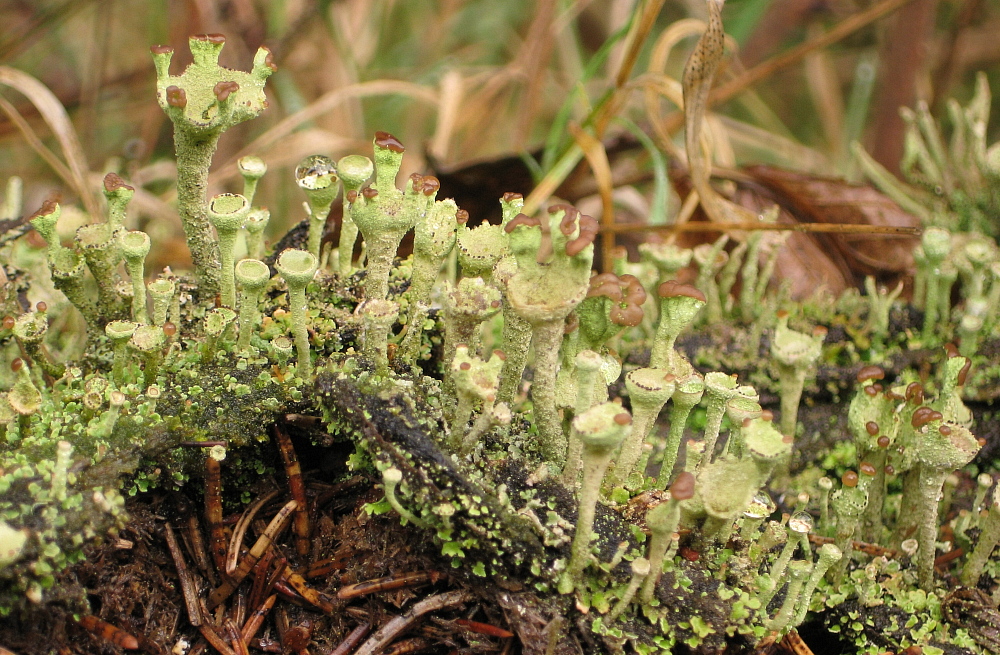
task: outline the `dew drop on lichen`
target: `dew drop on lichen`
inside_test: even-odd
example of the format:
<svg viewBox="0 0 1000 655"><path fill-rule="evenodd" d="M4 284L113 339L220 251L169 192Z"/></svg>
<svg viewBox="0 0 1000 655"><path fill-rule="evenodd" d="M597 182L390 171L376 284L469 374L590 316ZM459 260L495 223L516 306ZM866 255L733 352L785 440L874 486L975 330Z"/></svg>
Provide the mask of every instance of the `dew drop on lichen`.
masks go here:
<svg viewBox="0 0 1000 655"><path fill-rule="evenodd" d="M744 512L745 517L753 519L761 519L765 518L774 512L776 508L775 504L768 493L761 491L756 494L747 508Z"/></svg>
<svg viewBox="0 0 1000 655"><path fill-rule="evenodd" d="M296 182L299 186L305 189L316 189L318 180L331 174L335 174L335 164L331 158L321 155L312 155L302 160L296 168L294 173Z"/></svg>
<svg viewBox="0 0 1000 655"><path fill-rule="evenodd" d="M788 522L788 528L795 532L806 534L812 531L814 523L813 517L805 511L798 511L791 516Z"/></svg>

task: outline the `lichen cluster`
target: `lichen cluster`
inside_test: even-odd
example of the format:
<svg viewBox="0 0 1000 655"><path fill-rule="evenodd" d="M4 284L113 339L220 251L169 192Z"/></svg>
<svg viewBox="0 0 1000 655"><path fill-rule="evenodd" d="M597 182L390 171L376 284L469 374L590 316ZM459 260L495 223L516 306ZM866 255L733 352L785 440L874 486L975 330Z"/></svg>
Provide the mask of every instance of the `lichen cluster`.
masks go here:
<svg viewBox="0 0 1000 655"><path fill-rule="evenodd" d="M156 484L184 484L203 464L203 453L180 444L226 438L232 447L263 439L274 416L291 411L321 412L332 438L351 438L358 449L350 464L377 476L386 498L368 511L392 512L433 540L460 575L547 598L550 604L612 648L629 642L638 653L669 652L678 644L720 650L729 640L751 646L773 632L779 637L818 611L833 631L848 634L866 649L880 647L857 614L879 606L887 647L953 645L989 651L996 636L953 626L934 564L945 514L938 502L954 471L968 464L980 449L962 393L980 340L997 332L998 249L987 237L958 238L937 227L923 236L920 275L925 321L920 335L888 330L896 295L869 288L869 323L848 352L831 352L819 311L768 291L779 242L753 233L727 253L727 236L695 249L645 245L640 264L615 261L616 273L592 273L597 221L564 204L528 217L517 193L501 198L503 222L467 227L468 215L450 200L438 200L439 180L415 174L397 188L404 146L389 133L376 133L372 157L310 158L297 167L295 181L308 198L307 246L264 255L260 237L269 214L252 203L266 166L255 156L240 161L244 192L205 198L207 171L220 133L264 110L263 85L274 66L261 50L250 74L218 67L221 36L192 37L193 64L180 76L169 75L170 49L154 47L160 105L175 124L179 204L195 266L193 279L166 270L147 280L148 235L124 227L132 188L114 173L104 180L109 214L79 229L70 248L60 242L60 205L48 202L30 219L48 248L21 247L21 261L46 262L63 313L80 312L87 337L80 355L66 362L52 356L49 306L17 307L14 300L26 275L11 270L3 289L6 311L0 341L19 349L0 406L4 445L0 458L0 612L50 597L57 571L82 557L84 544L124 522L122 494ZM796 444L806 439L797 415L804 389L819 365L841 357L854 365L853 400L840 428L854 443L839 485L812 467L795 467ZM957 569L963 585L992 589L1000 564L991 554L1000 536L1000 502L986 474L971 510L948 525L955 543L971 553ZM963 276L959 349L938 348L938 376L919 381L907 371L891 382L873 362L907 348L906 338L938 346L950 335L950 285L941 269L950 256ZM680 347L692 325L708 333L720 324L737 325L745 358L767 357L744 379ZM322 249L325 219L340 191L345 212L339 248ZM762 392L780 396L779 420L760 406ZM415 245L408 261L396 260L400 242L412 230ZM693 286L674 279L692 261L699 271ZM366 245L363 269L352 258L358 233ZM986 302L976 335L965 319Z"/></svg>

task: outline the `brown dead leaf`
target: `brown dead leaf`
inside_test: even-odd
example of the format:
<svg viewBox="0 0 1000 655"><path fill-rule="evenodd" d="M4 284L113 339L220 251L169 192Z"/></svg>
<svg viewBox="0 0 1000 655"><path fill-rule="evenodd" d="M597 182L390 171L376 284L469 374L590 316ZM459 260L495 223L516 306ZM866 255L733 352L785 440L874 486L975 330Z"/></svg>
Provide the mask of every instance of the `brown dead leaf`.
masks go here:
<svg viewBox="0 0 1000 655"><path fill-rule="evenodd" d="M767 188L771 199L793 215L800 222L818 222L851 225L883 225L920 227L919 219L904 211L894 202L873 187L849 184L841 180L801 174L769 166L759 165L749 167L744 170ZM915 237L846 234L827 237L837 248L852 273L856 276L874 275L882 276L888 273L903 273L913 267L912 252L919 240Z"/></svg>

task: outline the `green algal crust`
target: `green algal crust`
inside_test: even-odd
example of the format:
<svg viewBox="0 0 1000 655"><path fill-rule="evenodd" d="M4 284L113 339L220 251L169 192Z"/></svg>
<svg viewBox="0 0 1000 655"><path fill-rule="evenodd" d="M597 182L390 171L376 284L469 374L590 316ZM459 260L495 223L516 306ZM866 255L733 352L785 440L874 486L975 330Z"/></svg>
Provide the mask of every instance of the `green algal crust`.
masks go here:
<svg viewBox="0 0 1000 655"><path fill-rule="evenodd" d="M300 162L295 171L295 180L299 187L306 194L309 213L308 251L319 259L322 238L331 206L338 192L339 187L335 167L331 159L322 155L312 155Z"/></svg>
<svg viewBox="0 0 1000 655"><path fill-rule="evenodd" d="M205 340L202 346L202 362L207 363L215 361L221 351L220 346L225 334L237 316L236 312L226 306L212 309L205 313L204 326Z"/></svg>
<svg viewBox="0 0 1000 655"><path fill-rule="evenodd" d="M218 60L226 39L220 34L206 34L191 37L188 42L194 60L181 75L170 75L169 70L173 49L165 46L155 46L151 48L157 75L157 98L161 107L173 123L178 175L178 207L202 297L213 297L219 290L219 250L211 234L206 198L209 168L221 134L234 125L258 116L267 106L264 90L266 80L276 70L269 49L262 47L256 52L252 70L248 73L219 67Z"/></svg>
<svg viewBox="0 0 1000 655"><path fill-rule="evenodd" d="M571 547L571 558L559 582L559 592L565 594L572 593L581 583L583 572L590 563L592 531L596 507L600 494L602 480L614 453L626 436L631 426L631 417L616 403L603 403L574 418L572 426L583 446L582 482L579 497L579 511Z"/></svg>
<svg viewBox="0 0 1000 655"><path fill-rule="evenodd" d="M167 320L168 313L176 294L176 284L173 279L166 277L161 277L156 280L149 282L147 286L147 291L152 300L153 312L153 324L162 326Z"/></svg>
<svg viewBox="0 0 1000 655"><path fill-rule="evenodd" d="M706 303L706 295L694 287L669 280L658 287L658 296L660 300L660 318L655 338L651 350L650 363L651 367L665 369L680 378L690 374L692 370L690 364L675 350L674 345L679 334L692 323Z"/></svg>
<svg viewBox="0 0 1000 655"><path fill-rule="evenodd" d="M466 438L466 427L476 403L482 405L481 414L492 414L498 385L498 378L505 356L501 351L495 351L487 361L472 355L465 345L459 345L451 365L452 374L457 398L457 406L451 428L451 441L452 449L461 454L467 454L474 448L475 443Z"/></svg>
<svg viewBox="0 0 1000 655"><path fill-rule="evenodd" d="M788 627L793 615L796 603L800 602L800 594L812 568L812 564L806 561L796 560L789 565L789 574L790 578L786 595L778 612L767 626L769 630L781 632Z"/></svg>
<svg viewBox="0 0 1000 655"><path fill-rule="evenodd" d="M825 544L819 548L817 560L808 579L805 584L799 596L798 605L792 625L797 626L803 623L806 617L812 597L820 581L829 569L841 559L844 554L833 544Z"/></svg>
<svg viewBox="0 0 1000 655"><path fill-rule="evenodd" d="M48 331L48 319L44 304L40 303L35 310L21 315L15 322L13 330L14 334L24 347L34 363L47 374L55 378L61 377L65 371L65 366L61 364L54 364L43 350L43 341Z"/></svg>
<svg viewBox="0 0 1000 655"><path fill-rule="evenodd" d="M668 549L674 541L673 536L678 527L680 516L680 504L692 498L695 492L695 476L688 472L682 472L671 487L669 498L664 502L653 507L646 513L646 522L651 534L648 556L651 566L651 573L644 582L641 594L642 601L646 603L651 601L662 572Z"/></svg>
<svg viewBox="0 0 1000 655"><path fill-rule="evenodd" d="M963 568L961 575L962 584L971 587L976 586L990 556L1000 540L1000 492L996 488L994 492L986 518L981 521L981 529L978 541L975 548ZM978 504L974 504L973 510L977 510Z"/></svg>
<svg viewBox="0 0 1000 655"><path fill-rule="evenodd" d="M594 405L595 385L603 365L603 358L594 351L582 350L574 359L577 382L577 392L576 399L573 409L574 415L580 415L587 411ZM578 487L582 453L582 443L576 437L576 433L572 430L569 435L566 463L562 473L563 483L575 491Z"/></svg>
<svg viewBox="0 0 1000 655"><path fill-rule="evenodd" d="M97 282L98 304L98 312L101 317L112 317L118 314L120 307L120 301L115 291L115 270L122 257L118 245L117 234L107 222L81 226L77 231L75 240L78 248L82 253L89 269Z"/></svg>
<svg viewBox="0 0 1000 655"><path fill-rule="evenodd" d="M634 472L642 476L643 470L636 471L635 466L639 459L642 446L662 408L674 393L674 376L663 369L644 368L633 371L626 375L625 382L632 405L633 425L629 436L623 444L614 469L609 478L609 484L613 486L623 485Z"/></svg>
<svg viewBox="0 0 1000 655"><path fill-rule="evenodd" d="M567 444L556 408L555 386L565 319L585 297L589 287L590 270L593 257L593 240L597 231L597 221L569 206L562 205L549 208L548 216L541 219L520 215L506 225L510 248L517 265L517 272L502 280L505 297L514 312L532 327L532 345L536 353L532 398L535 408L534 418L539 431L540 450L545 459L560 467L564 466Z"/></svg>
<svg viewBox="0 0 1000 655"><path fill-rule="evenodd" d="M398 469L394 467L389 467L383 471L382 475L384 491L386 499L393 508L402 518L418 527L425 528L429 527L429 524L417 517L403 506L396 495L396 489L402 480L402 472Z"/></svg>
<svg viewBox="0 0 1000 655"><path fill-rule="evenodd" d="M464 277L454 287L447 284L444 300L444 308L445 338L443 350L442 364L446 371L445 390L450 391L453 387L450 377L451 364L458 344L466 344L472 353L478 352L480 340L478 332L481 324L496 314L501 308L501 295L499 290L487 284L481 277Z"/></svg>
<svg viewBox="0 0 1000 655"><path fill-rule="evenodd" d="M920 462L919 489L924 515L919 522L917 563L918 577L922 588L929 592L933 586L933 570L938 529L938 500L946 476L955 470L968 464L980 449L978 442L965 427L942 422L927 413L920 415L914 413L914 424L928 417L929 421L920 426L914 425L917 431L917 455Z"/></svg>
<svg viewBox="0 0 1000 655"><path fill-rule="evenodd" d="M260 327L261 317L259 306L260 296L270 279L270 270L264 262L253 259L244 259L236 264L234 273L236 281L240 290L239 333L237 344L237 351L243 353L250 347L251 338Z"/></svg>
<svg viewBox="0 0 1000 655"><path fill-rule="evenodd" d="M941 274L941 267L950 251L951 241L951 235L947 230L932 227L925 231L922 237L921 244L923 257L921 262L922 266L920 273L925 289L923 339L927 340L934 334L939 318L939 298L942 293L943 280Z"/></svg>
<svg viewBox="0 0 1000 655"><path fill-rule="evenodd" d="M129 342L137 327L137 323L129 321L111 321L105 327L105 332L113 346L113 359L112 379L115 385L120 387L126 382L124 373L128 357L128 348Z"/></svg>
<svg viewBox="0 0 1000 655"><path fill-rule="evenodd" d="M143 370L144 385L149 386L156 382L159 366L162 359L163 349L166 339L163 328L155 325L144 325L136 328L129 341L130 347L137 351L144 361Z"/></svg>
<svg viewBox="0 0 1000 655"><path fill-rule="evenodd" d="M422 191L433 203L417 222L414 231L413 256L413 268L407 297L411 304L406 333L399 350L402 360L409 363L415 362L419 351L424 325L430 306L430 296L441 269L454 246L457 226L468 219L468 213L458 209L453 200L433 202L439 185L436 178L428 176L421 179Z"/></svg>
<svg viewBox="0 0 1000 655"><path fill-rule="evenodd" d="M775 329L771 349L772 357L778 370L781 401L781 429L784 434L795 435L799 405L806 377L812 371L822 352L822 344L827 332L821 325L815 328L811 336L788 328L788 312L778 312L778 324Z"/></svg>
<svg viewBox="0 0 1000 655"><path fill-rule="evenodd" d="M389 369L388 354L388 338L399 314L399 303L390 300L380 299L370 299L358 305L357 312L362 318L364 329L364 353L375 365L376 371L381 375L386 375Z"/></svg>
<svg viewBox="0 0 1000 655"><path fill-rule="evenodd" d="M267 164L259 157L252 155L242 157L238 160L237 164L239 172L244 181L244 187L242 195L246 198L247 202L252 205L259 180L267 173Z"/></svg>
<svg viewBox="0 0 1000 655"><path fill-rule="evenodd" d="M292 316L292 327L297 353L297 376L307 380L312 371L312 364L309 343L307 305L305 293L306 287L312 280L318 268L318 259L309 252L295 249L287 249L281 253L274 266L285 281L288 288L289 305Z"/></svg>
<svg viewBox="0 0 1000 655"><path fill-rule="evenodd" d="M364 183L370 178L374 171L374 164L369 158L359 155L349 155L340 159L336 165L336 171L343 184L343 212L340 239L338 249L338 272L345 277L351 273L353 265L353 252L359 230L350 215L350 205L356 197Z"/></svg>
<svg viewBox="0 0 1000 655"><path fill-rule="evenodd" d="M670 417L670 431L668 436L663 458L663 462L658 477L658 485L664 490L671 477L672 472L676 463L688 417L694 406L701 402L705 388L704 379L698 372L691 372L675 380L675 388L672 397L672 405Z"/></svg>
<svg viewBox="0 0 1000 655"><path fill-rule="evenodd" d="M236 292L234 275L236 238L251 209L250 204L244 196L237 194L219 194L211 199L206 210L208 220L218 233L218 247L220 259L220 282L222 305L231 309L236 309Z"/></svg>
<svg viewBox="0 0 1000 655"><path fill-rule="evenodd" d="M424 193L422 178L408 181L405 193L396 188L395 180L400 168L404 147L396 138L386 132L377 132L374 139L375 183L350 197L349 215L360 230L364 238L367 258L365 293L367 299L386 300L388 293L388 280L396 253L403 236L412 228L427 209L431 201Z"/></svg>
<svg viewBox="0 0 1000 655"><path fill-rule="evenodd" d="M133 288L133 293L131 311L133 320L138 323L144 324L149 322L146 304L146 288L144 280L144 262L151 246L150 238L145 232L139 231L121 232L119 244Z"/></svg>

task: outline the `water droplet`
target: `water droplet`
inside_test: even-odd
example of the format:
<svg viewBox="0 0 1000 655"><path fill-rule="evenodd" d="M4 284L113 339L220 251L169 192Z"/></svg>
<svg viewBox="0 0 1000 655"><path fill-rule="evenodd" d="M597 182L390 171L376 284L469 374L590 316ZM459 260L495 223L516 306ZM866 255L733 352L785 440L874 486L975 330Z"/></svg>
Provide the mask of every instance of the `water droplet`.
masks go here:
<svg viewBox="0 0 1000 655"><path fill-rule="evenodd" d="M772 514L777 507L767 492L761 491L754 496L750 504L744 512L745 518L758 519L762 519Z"/></svg>
<svg viewBox="0 0 1000 655"><path fill-rule="evenodd" d="M318 187L318 183L321 178L328 179L328 175L335 175L335 164L331 158L321 155L314 155L304 158L295 169L295 179L297 183L301 188L310 190L318 188L325 188L327 184Z"/></svg>
<svg viewBox="0 0 1000 655"><path fill-rule="evenodd" d="M793 531L799 533L808 533L812 531L814 524L814 519L810 514L804 511L800 511L795 513L789 518L788 527Z"/></svg>

